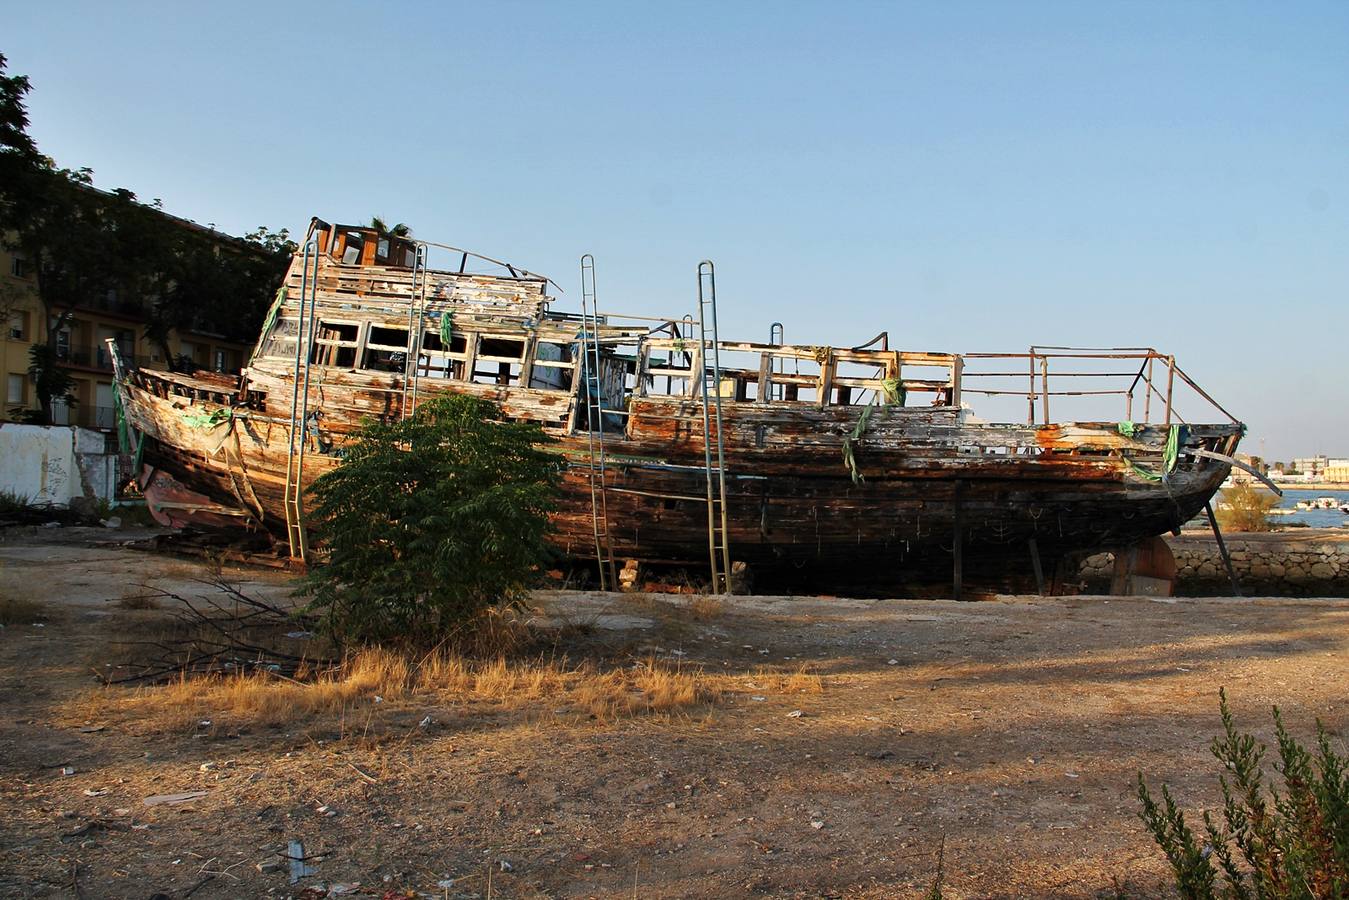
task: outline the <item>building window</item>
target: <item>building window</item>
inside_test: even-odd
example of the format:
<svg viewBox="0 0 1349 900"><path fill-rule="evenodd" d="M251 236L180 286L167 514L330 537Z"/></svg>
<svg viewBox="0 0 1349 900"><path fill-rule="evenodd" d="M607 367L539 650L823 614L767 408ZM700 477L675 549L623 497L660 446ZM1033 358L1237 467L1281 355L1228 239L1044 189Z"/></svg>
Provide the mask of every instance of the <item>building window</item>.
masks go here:
<svg viewBox="0 0 1349 900"><path fill-rule="evenodd" d="M10 273L13 277L20 278L28 278L31 272L28 262L24 257L16 254L11 259Z"/></svg>
<svg viewBox="0 0 1349 900"><path fill-rule="evenodd" d="M68 360L70 357L71 334L69 329L62 329L56 333L56 355L59 360Z"/></svg>
<svg viewBox="0 0 1349 900"><path fill-rule="evenodd" d="M7 329L6 333L7 337L13 340L25 340L27 335L27 318L25 313L20 312L16 312L11 315L7 324Z"/></svg>
<svg viewBox="0 0 1349 900"><path fill-rule="evenodd" d="M214 352L213 370L218 373L222 373L226 372L228 368L227 351L217 348Z"/></svg>
<svg viewBox="0 0 1349 900"><path fill-rule="evenodd" d="M26 404L26 379L24 375L20 374L9 374L7 381L7 404L22 406Z"/></svg>

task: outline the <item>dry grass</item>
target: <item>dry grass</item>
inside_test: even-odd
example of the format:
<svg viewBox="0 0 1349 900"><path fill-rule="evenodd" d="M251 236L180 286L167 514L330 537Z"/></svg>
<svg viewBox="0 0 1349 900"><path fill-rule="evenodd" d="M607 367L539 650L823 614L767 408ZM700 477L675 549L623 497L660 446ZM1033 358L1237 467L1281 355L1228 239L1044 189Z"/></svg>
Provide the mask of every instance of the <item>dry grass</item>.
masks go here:
<svg viewBox="0 0 1349 900"><path fill-rule="evenodd" d="M721 617L725 609L724 602L716 596L700 595L691 599L688 604L688 610L693 619L702 622L711 621Z"/></svg>
<svg viewBox="0 0 1349 900"><path fill-rule="evenodd" d="M802 664L796 670L788 672L761 670L753 677L756 683L767 685L769 688L785 694L819 694L823 692L823 677L817 673L812 671L809 664Z"/></svg>
<svg viewBox="0 0 1349 900"><path fill-rule="evenodd" d="M32 624L47 619L45 605L29 599L6 596L2 596L0 600L0 625L6 626Z"/></svg>
<svg viewBox="0 0 1349 900"><path fill-rule="evenodd" d="M327 717L352 717L372 721L433 703L468 711L520 711L546 702L549 711L561 707L603 720L633 715L671 714L714 701L719 691L701 671L648 660L621 668L602 668L591 661L572 666L564 660L513 661L503 658L481 662L441 650L419 658L375 647L352 655L341 666L293 679L262 671L225 675L183 677L168 684L125 692L110 687L89 702L156 730L188 730L207 719L216 727L305 725ZM79 718L81 709L69 711Z"/></svg>
<svg viewBox="0 0 1349 900"><path fill-rule="evenodd" d="M117 607L128 610L151 610L160 608L155 593L143 588L128 588L116 602Z"/></svg>

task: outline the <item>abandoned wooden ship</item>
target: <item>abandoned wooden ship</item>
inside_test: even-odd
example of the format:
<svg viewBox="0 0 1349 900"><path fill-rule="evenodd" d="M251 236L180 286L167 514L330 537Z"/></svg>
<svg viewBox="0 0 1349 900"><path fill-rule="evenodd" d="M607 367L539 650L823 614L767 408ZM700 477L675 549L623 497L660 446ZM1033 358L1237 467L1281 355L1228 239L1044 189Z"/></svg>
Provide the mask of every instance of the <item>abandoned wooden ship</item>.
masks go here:
<svg viewBox="0 0 1349 900"><path fill-rule="evenodd" d="M1171 357L1149 349L1079 351L1033 347L1028 353L962 354L891 350L885 334L858 348L786 344L775 322L768 343L721 341L716 332L715 274L710 262L699 265L697 315L661 320L600 314L595 305L593 258L583 257L581 313L554 312L547 278L467 251L315 219L290 268L248 365L239 376L138 370L117 359L118 398L142 465L139 480L155 515L172 524L242 525L267 530L297 558L309 553L303 489L341 461L341 449L365 420L406 417L428 398L457 391L497 401L508 417L540 423L568 462L552 540L563 555L596 568L603 586L615 584L618 565L678 566L725 591L730 573L749 568L760 590L919 591L933 587L1046 588L1062 561L1103 548L1127 548L1172 530L1202 511L1229 471L1244 428L1194 383ZM1051 421L1049 404L1114 396L1125 408L1111 421ZM1223 415L1221 424L1183 423L1173 400L1184 387ZM993 424L978 418L966 401L1023 403L1024 424ZM445 268L428 267L430 253L454 255Z"/></svg>

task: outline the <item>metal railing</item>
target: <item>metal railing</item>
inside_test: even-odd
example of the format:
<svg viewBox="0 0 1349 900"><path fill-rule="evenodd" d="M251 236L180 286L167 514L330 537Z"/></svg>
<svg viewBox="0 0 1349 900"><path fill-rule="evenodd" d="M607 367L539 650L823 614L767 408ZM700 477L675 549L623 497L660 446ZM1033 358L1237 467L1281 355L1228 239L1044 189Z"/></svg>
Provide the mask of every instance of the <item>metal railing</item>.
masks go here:
<svg viewBox="0 0 1349 900"><path fill-rule="evenodd" d="M1052 423L1051 398L1119 397L1123 402L1122 417L1126 420L1168 425L1175 421L1185 424L1176 407L1177 389L1183 385L1234 424L1240 421L1209 395L1177 364L1175 356L1149 348L1101 348L1033 347L1025 353L973 353L963 355L962 392L991 397L1025 397L1027 425ZM997 363L1000 368L981 370L981 364Z"/></svg>

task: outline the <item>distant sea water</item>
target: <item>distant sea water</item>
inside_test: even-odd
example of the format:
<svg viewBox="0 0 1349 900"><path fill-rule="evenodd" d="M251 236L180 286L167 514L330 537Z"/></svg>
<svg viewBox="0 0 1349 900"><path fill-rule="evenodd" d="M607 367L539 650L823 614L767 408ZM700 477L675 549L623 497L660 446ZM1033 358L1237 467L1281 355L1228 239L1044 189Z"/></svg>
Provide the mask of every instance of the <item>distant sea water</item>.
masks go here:
<svg viewBox="0 0 1349 900"><path fill-rule="evenodd" d="M1349 516L1337 509L1319 510L1299 510L1290 515L1280 515L1270 517L1275 524L1285 526L1295 523L1304 523L1308 526L1321 528L1334 527L1349 527ZM1306 488L1291 488L1281 485L1284 492L1278 508L1294 509L1298 501L1313 500L1320 497L1334 497L1337 504L1349 503L1349 491L1330 491L1320 489L1314 486Z"/></svg>

